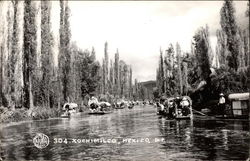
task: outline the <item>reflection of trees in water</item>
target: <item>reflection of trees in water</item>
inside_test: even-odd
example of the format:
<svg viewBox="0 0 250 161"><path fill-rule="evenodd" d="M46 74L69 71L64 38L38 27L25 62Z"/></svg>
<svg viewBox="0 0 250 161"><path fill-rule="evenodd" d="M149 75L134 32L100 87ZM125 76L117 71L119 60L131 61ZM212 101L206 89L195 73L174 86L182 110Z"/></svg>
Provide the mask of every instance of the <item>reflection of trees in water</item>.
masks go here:
<svg viewBox="0 0 250 161"><path fill-rule="evenodd" d="M235 121L230 121L225 128L221 129L220 131L222 139L222 149L220 149L220 153L227 156L231 156L230 160L231 159L242 160L246 160L249 156L249 151L250 145L249 147L250 139L249 126L249 122L247 121L238 121L233 120Z"/></svg>
<svg viewBox="0 0 250 161"><path fill-rule="evenodd" d="M247 159L248 155L249 147L249 125L247 129L248 122L243 123L227 120L222 121L210 120L205 120L201 121L199 120L194 122L195 129L194 134L194 146L198 148L200 151L205 153L203 159L209 160L220 159L230 159L243 160ZM243 127L246 128L244 133Z"/></svg>
<svg viewBox="0 0 250 161"><path fill-rule="evenodd" d="M132 135L132 134L135 130L136 119L140 118L141 117L141 113L133 109L133 110L124 109L122 110L117 111L118 115L112 117L113 126L115 133L116 136L124 137L128 137ZM127 110L126 112L124 111Z"/></svg>
<svg viewBox="0 0 250 161"><path fill-rule="evenodd" d="M191 121L183 120L179 121L173 120L167 120L164 118L159 118L158 123L160 135L167 141L161 144L162 148L168 152L173 150L176 152L189 152L197 156L195 157L200 159L209 160L237 159L243 160L247 159L248 155L250 138L249 128L249 124L247 121L243 122L239 121L221 120L197 120Z"/></svg>
<svg viewBox="0 0 250 161"><path fill-rule="evenodd" d="M82 152L82 149L91 152L91 150L86 150L91 148L91 144L74 144L70 143L66 144L54 144L54 138L72 138L81 139L87 137L89 132L89 125L84 122L81 122L81 127L80 124L71 119L56 119L54 120L47 120L24 123L19 125L5 128L3 136L1 140L6 141L7 146L3 147L4 151L4 156L9 160L23 159L26 160L32 160L36 159L43 160L59 159L66 160L72 159L72 156L76 156L74 155ZM49 146L41 150L37 148L33 145L33 139L38 132L43 133L49 136L50 140Z"/></svg>
<svg viewBox="0 0 250 161"><path fill-rule="evenodd" d="M192 137L193 129L193 125L192 120L179 120L181 121L173 120L167 120L164 118L159 118L159 124L158 122L160 133L160 135L164 138L166 142L161 145L163 145L167 148L174 148L177 150L186 150L191 147L193 146Z"/></svg>
<svg viewBox="0 0 250 161"><path fill-rule="evenodd" d="M214 137L206 137L203 133L202 135L198 135L194 136L193 140L194 146L196 149L197 150L201 152L201 153L205 152L205 155L203 159L209 160L213 160L217 158L216 153L217 151L215 147L216 147L216 143L214 139L212 138Z"/></svg>
<svg viewBox="0 0 250 161"><path fill-rule="evenodd" d="M108 127L108 122L107 117L103 116L105 115L101 116L96 116L92 115L94 116L90 116L88 121L89 127L90 132L93 134L103 134L104 131L107 131Z"/></svg>

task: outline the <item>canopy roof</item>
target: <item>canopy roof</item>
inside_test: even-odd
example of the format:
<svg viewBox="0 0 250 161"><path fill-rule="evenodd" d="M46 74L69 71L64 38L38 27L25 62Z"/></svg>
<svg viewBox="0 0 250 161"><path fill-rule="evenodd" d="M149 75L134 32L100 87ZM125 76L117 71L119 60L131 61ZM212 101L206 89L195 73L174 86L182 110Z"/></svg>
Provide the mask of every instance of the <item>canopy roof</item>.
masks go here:
<svg viewBox="0 0 250 161"><path fill-rule="evenodd" d="M64 109L65 111L67 104L69 109L77 108L79 106L75 103L65 103L63 107L63 111Z"/></svg>
<svg viewBox="0 0 250 161"><path fill-rule="evenodd" d="M250 100L250 98L249 93L250 95L249 91L248 93L237 93L229 94L228 98L231 100Z"/></svg>

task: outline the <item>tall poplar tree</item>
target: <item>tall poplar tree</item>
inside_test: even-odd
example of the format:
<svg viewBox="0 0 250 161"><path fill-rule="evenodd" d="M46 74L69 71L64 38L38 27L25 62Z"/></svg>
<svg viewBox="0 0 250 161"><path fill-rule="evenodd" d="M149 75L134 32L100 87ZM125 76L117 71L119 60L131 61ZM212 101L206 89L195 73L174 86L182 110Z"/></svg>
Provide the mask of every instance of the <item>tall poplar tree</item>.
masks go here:
<svg viewBox="0 0 250 161"><path fill-rule="evenodd" d="M104 76L103 74L104 78L104 93L105 95L108 91L108 87L109 73L109 63L108 48L108 44L109 43L105 42L104 49L104 65L103 63L104 69Z"/></svg>
<svg viewBox="0 0 250 161"><path fill-rule="evenodd" d="M10 102L12 107L14 107L16 102L15 93L16 80L15 79L15 69L17 64L18 48L19 37L18 32L18 1L16 0L12 0L13 10L13 25L12 29L11 44L10 54L8 57L8 68L9 78L10 92L11 102Z"/></svg>
<svg viewBox="0 0 250 161"><path fill-rule="evenodd" d="M221 27L223 31L226 35L227 43L227 48L229 52L229 54L227 58L228 60L228 66L236 71L237 71L239 64L238 60L239 50L239 46L236 35L237 33L237 26L235 16L235 9L232 0L225 0L220 12L220 21Z"/></svg>
<svg viewBox="0 0 250 161"><path fill-rule="evenodd" d="M69 101L70 91L70 67L71 63L70 56L70 45L71 33L69 20L70 14L70 10L68 5L68 1L64 1L60 0L60 9L61 7L60 16L60 30L59 28L60 36L60 48L59 63L59 67L61 82L62 91L63 97L63 101L65 102Z"/></svg>
<svg viewBox="0 0 250 161"><path fill-rule="evenodd" d="M196 33L194 37L194 41L195 53L197 60L198 65L200 73L200 77L207 82L208 85L211 81L209 76L211 73L210 69L209 56L209 44L206 44L209 42L205 39L209 39L208 38L206 34L206 29L202 28L200 28Z"/></svg>
<svg viewBox="0 0 250 161"><path fill-rule="evenodd" d="M33 100L32 85L34 77L34 70L36 66L36 57L37 39L36 32L37 34L36 21L36 10L34 2L30 0L25 0L24 3L24 23L23 48L23 70L24 90L24 107L26 107L32 109L33 107Z"/></svg>
<svg viewBox="0 0 250 161"><path fill-rule="evenodd" d="M118 48L115 54L114 70L114 78L115 76L114 80L115 86L115 92L114 90L115 96L119 94L120 84L119 68L119 55Z"/></svg>
<svg viewBox="0 0 250 161"><path fill-rule="evenodd" d="M51 92L52 87L51 86L52 80L52 76L53 74L51 69L53 69L53 58L52 51L53 39L51 29L51 2L47 0L43 1L41 1L41 68L42 72L41 89L41 95L42 101L47 107L51 105L49 104L52 91Z"/></svg>
<svg viewBox="0 0 250 161"><path fill-rule="evenodd" d="M181 57L181 49L179 43L176 43L176 50L177 58L178 72L179 82L180 92L179 92L182 96L183 90L183 84L182 77L182 73L181 66L182 68Z"/></svg>
<svg viewBox="0 0 250 161"><path fill-rule="evenodd" d="M161 94L165 92L164 83L164 71L163 62L164 64L163 58L163 54L161 49L160 48L160 53L159 68L159 79L160 77L159 83L160 89L159 87L160 93Z"/></svg>

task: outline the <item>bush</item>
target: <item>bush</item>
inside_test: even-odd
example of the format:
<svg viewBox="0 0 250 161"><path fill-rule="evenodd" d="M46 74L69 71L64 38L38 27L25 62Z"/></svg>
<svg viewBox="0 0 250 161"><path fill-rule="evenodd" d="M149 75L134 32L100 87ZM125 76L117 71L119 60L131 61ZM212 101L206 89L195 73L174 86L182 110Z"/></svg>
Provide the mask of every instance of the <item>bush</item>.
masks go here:
<svg viewBox="0 0 250 161"><path fill-rule="evenodd" d="M47 119L53 117L58 117L60 113L60 111L56 109L52 108L53 109L46 107L34 107L30 113L31 113L31 116L33 120Z"/></svg>
<svg viewBox="0 0 250 161"><path fill-rule="evenodd" d="M5 123L12 122L16 122L26 120L28 120L27 110L22 109L14 110L9 110L6 108L5 108L6 110L2 113L1 114L0 118L0 122Z"/></svg>
<svg viewBox="0 0 250 161"><path fill-rule="evenodd" d="M3 123L15 122L29 120L35 120L46 119L54 117L56 117L60 116L60 111L56 109L53 108L53 109L45 107L35 107L31 110L25 109L24 108L12 110L8 109L9 108L0 107L0 122Z"/></svg>

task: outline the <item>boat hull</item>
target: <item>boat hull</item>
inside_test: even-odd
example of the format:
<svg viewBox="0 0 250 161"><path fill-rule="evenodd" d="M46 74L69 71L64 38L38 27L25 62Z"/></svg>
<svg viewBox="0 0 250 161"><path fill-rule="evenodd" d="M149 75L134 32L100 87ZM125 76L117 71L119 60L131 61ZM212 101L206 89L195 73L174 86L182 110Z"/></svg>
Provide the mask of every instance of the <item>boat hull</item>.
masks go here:
<svg viewBox="0 0 250 161"><path fill-rule="evenodd" d="M59 117L64 118L70 118L70 115L62 115Z"/></svg>
<svg viewBox="0 0 250 161"><path fill-rule="evenodd" d="M128 109L133 109L133 106L128 106Z"/></svg>
<svg viewBox="0 0 250 161"><path fill-rule="evenodd" d="M175 119L180 120L188 120L192 118L192 116L190 115L186 116L176 116Z"/></svg>
<svg viewBox="0 0 250 161"><path fill-rule="evenodd" d="M104 112L90 112L87 114L92 115L104 115L106 113Z"/></svg>
<svg viewBox="0 0 250 161"><path fill-rule="evenodd" d="M92 111L87 113L90 115L102 115L112 113L112 111Z"/></svg>
<svg viewBox="0 0 250 161"><path fill-rule="evenodd" d="M116 107L113 109L124 109L126 107L121 106L123 107Z"/></svg>
<svg viewBox="0 0 250 161"><path fill-rule="evenodd" d="M64 118L68 118L79 115L81 113L79 112L70 112L67 114L68 113L64 113L59 117Z"/></svg>

